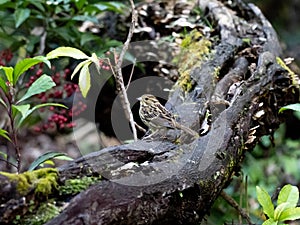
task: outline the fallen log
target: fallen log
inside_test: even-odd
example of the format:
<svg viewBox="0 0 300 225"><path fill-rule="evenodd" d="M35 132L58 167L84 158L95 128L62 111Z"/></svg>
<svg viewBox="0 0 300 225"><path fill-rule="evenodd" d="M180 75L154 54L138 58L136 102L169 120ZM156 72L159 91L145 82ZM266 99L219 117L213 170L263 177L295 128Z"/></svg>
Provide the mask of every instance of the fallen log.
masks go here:
<svg viewBox="0 0 300 225"><path fill-rule="evenodd" d="M278 112L280 107L297 101L299 96L297 78L285 68L278 57L282 54L276 33L259 9L252 4L246 4L239 0L227 4L214 0L200 0L199 6L218 34L218 39L210 40L209 51L204 58L190 61L189 68L181 69L181 76L188 74L184 82L179 82L173 88L168 101L171 105L175 106L180 118L186 118L190 127L199 132L199 138L194 139L188 138L181 134L177 141L164 137L156 136L129 144L106 148L75 160L59 169L59 183L63 183L69 179L80 176L101 176L101 181L72 198L63 211L46 225L71 224L199 224L223 189L229 184L234 174L240 172L240 164L243 160L245 152L253 148L261 136L272 133L284 119ZM202 41L206 38L202 36L194 41ZM187 89L185 83L191 84Z"/></svg>

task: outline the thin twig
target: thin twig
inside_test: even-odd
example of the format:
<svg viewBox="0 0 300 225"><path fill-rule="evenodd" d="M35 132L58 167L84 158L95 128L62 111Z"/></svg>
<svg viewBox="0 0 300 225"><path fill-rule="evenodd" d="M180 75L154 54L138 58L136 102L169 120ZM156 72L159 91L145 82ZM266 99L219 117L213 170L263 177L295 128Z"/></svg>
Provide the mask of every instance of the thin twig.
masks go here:
<svg viewBox="0 0 300 225"><path fill-rule="evenodd" d="M240 215L247 221L249 225L250 225L254 224L252 223L250 218L246 211L242 208L239 205L233 198L228 195L223 191L221 193L222 198L230 205L239 212Z"/></svg>
<svg viewBox="0 0 300 225"><path fill-rule="evenodd" d="M136 62L136 58L133 63L131 72L129 78L126 89L127 92L129 85L130 85L134 70Z"/></svg>
<svg viewBox="0 0 300 225"><path fill-rule="evenodd" d="M129 30L127 38L125 42L118 58L118 60L115 53L116 67L116 81L119 86L120 90L120 95L122 103L125 113L129 120L133 134L134 139L136 142L137 138L137 133L133 116L127 94L126 89L124 83L122 72L122 66L123 60L130 43L133 33L137 19L137 17L133 0L129 0L131 5L132 13L132 19Z"/></svg>
<svg viewBox="0 0 300 225"><path fill-rule="evenodd" d="M145 133L146 133L147 130L142 127L135 122L135 126L141 131Z"/></svg>
<svg viewBox="0 0 300 225"><path fill-rule="evenodd" d="M16 168L18 168L18 166L4 159L1 159L0 157L0 161L2 161Z"/></svg>

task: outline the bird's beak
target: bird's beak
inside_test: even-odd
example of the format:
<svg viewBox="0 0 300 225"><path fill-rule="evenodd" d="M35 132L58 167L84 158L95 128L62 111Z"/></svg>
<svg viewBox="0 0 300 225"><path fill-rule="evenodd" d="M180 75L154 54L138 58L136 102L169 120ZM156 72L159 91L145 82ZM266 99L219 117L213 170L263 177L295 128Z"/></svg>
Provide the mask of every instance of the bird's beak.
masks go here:
<svg viewBox="0 0 300 225"><path fill-rule="evenodd" d="M138 97L137 100L140 101L141 101L141 97Z"/></svg>

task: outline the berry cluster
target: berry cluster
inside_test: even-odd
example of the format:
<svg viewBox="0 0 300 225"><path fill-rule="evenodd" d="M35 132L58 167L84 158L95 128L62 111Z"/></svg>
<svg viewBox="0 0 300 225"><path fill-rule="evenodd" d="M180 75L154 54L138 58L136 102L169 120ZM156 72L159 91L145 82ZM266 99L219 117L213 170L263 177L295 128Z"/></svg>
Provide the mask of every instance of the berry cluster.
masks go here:
<svg viewBox="0 0 300 225"><path fill-rule="evenodd" d="M105 54L107 58L100 58L99 61L100 68L106 71L110 71L112 69L111 67L112 65L110 64L111 62L112 55L110 51L107 51ZM114 60L118 60L118 56L116 55L114 55Z"/></svg>
<svg viewBox="0 0 300 225"><path fill-rule="evenodd" d="M7 49L0 51L0 66L3 66L8 65L8 64L11 60L13 57L13 55L10 49Z"/></svg>
<svg viewBox="0 0 300 225"><path fill-rule="evenodd" d="M52 106L48 108L52 113L45 122L34 127L35 132L48 131L65 131L77 125L72 121L73 116L77 116L81 113L87 108L86 104L81 101L72 104L72 97L75 92L80 92L77 84L72 83L67 80L70 73L70 69L66 69L60 72L55 72L56 68L54 66L51 70L53 73L52 78L56 85L55 87L48 91L36 95L40 102L44 103L49 102L56 102L61 103L67 105L73 105L68 109L60 107L54 107ZM43 74L43 64L39 64L37 67L32 68L33 74L25 85L28 87L39 77ZM41 112L46 111L42 107Z"/></svg>

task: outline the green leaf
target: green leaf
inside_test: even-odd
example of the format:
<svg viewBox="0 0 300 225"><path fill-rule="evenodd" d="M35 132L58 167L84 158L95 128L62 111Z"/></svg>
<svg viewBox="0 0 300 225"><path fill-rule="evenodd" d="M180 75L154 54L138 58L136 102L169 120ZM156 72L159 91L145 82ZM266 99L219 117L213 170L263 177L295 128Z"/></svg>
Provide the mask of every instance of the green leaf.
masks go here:
<svg viewBox="0 0 300 225"><path fill-rule="evenodd" d="M14 83L15 85L21 75L30 68L35 65L39 63L44 62L50 69L51 67L51 65L49 60L45 57L41 56L36 56L38 57L31 58L27 58L20 61L16 64L14 72Z"/></svg>
<svg viewBox="0 0 300 225"><path fill-rule="evenodd" d="M3 99L0 97L0 102L6 109L7 107L7 106Z"/></svg>
<svg viewBox="0 0 300 225"><path fill-rule="evenodd" d="M6 2L10 2L10 0L0 0L0 5L3 4L8 3Z"/></svg>
<svg viewBox="0 0 300 225"><path fill-rule="evenodd" d="M77 0L76 2L75 0L75 4L77 8L78 9L80 9L78 10L82 9L82 8L86 2L86 0Z"/></svg>
<svg viewBox="0 0 300 225"><path fill-rule="evenodd" d="M71 76L71 79L73 79L73 78L82 67L86 64L90 62L90 60L86 60L82 62L77 65L74 70Z"/></svg>
<svg viewBox="0 0 300 225"><path fill-rule="evenodd" d="M22 105L13 105L13 107L19 111L22 115L21 119L17 122L17 127L20 127L25 120L26 118L27 120L28 116L36 110L43 107L51 106L67 108L65 105L57 103L42 103L44 104L39 104L30 109L29 109L27 105L29 105L30 104ZM26 106L26 107L22 107L22 106Z"/></svg>
<svg viewBox="0 0 300 225"><path fill-rule="evenodd" d="M300 103L295 103L297 104L292 104L285 106L281 108L280 107L279 113L283 112L284 111L289 109L292 110L300 112Z"/></svg>
<svg viewBox="0 0 300 225"><path fill-rule="evenodd" d="M11 142L11 140L9 136L8 137L8 132L6 130L2 129L0 129L0 136L4 137L6 139Z"/></svg>
<svg viewBox="0 0 300 225"><path fill-rule="evenodd" d="M280 218L279 216L279 221L293 220L300 219L300 207L295 207L297 208L291 208L287 209L281 213Z"/></svg>
<svg viewBox="0 0 300 225"><path fill-rule="evenodd" d="M48 165L49 167L49 165L54 167L55 165L54 161L52 160L46 160L45 162L40 164L40 167L45 167L43 166Z"/></svg>
<svg viewBox="0 0 300 225"><path fill-rule="evenodd" d="M299 191L297 187L289 184L287 185L285 185L281 190L279 194L277 203L278 205L287 202L285 203L289 203L290 207L291 208L292 208L296 207L299 199Z"/></svg>
<svg viewBox="0 0 300 225"><path fill-rule="evenodd" d="M94 35L94 34L89 33L85 33L81 35L80 38L80 45L82 46L86 44L88 42L96 40L99 40L99 36Z"/></svg>
<svg viewBox="0 0 300 225"><path fill-rule="evenodd" d="M21 117L25 117L27 114L30 108L30 104L26 104L22 105L12 105L12 108L16 110L21 113Z"/></svg>
<svg viewBox="0 0 300 225"><path fill-rule="evenodd" d="M119 13L123 13L122 8L126 7L125 6L123 3L117 2L100 2L102 3L98 3L91 5L94 7L99 11L97 12L110 11L116 12Z"/></svg>
<svg viewBox="0 0 300 225"><path fill-rule="evenodd" d="M55 86L56 86L55 82L53 82L52 78L49 76L44 74L40 77L33 83L31 85L28 89L27 91L21 99L19 99L17 103L19 103L29 98L34 95L44 92L50 89Z"/></svg>
<svg viewBox="0 0 300 225"><path fill-rule="evenodd" d="M271 218L267 220L261 225L277 225L278 223L279 222L275 221Z"/></svg>
<svg viewBox="0 0 300 225"><path fill-rule="evenodd" d="M90 59L96 66L98 70L100 69L99 66L99 60L96 54L94 53L92 53L92 57L91 55Z"/></svg>
<svg viewBox="0 0 300 225"><path fill-rule="evenodd" d="M89 21L94 23L97 24L98 22L97 18L95 17L90 16L86 15L79 15L72 17L72 20L75 21Z"/></svg>
<svg viewBox="0 0 300 225"><path fill-rule="evenodd" d="M79 79L79 87L84 98L85 97L86 97L91 85L90 80L89 64L92 62L90 60L89 62L85 64L82 68L80 72Z"/></svg>
<svg viewBox="0 0 300 225"><path fill-rule="evenodd" d="M279 219L283 211L289 208L291 208L289 204L290 203L285 202L280 204L275 208L274 215L274 219L275 221L279 221Z"/></svg>
<svg viewBox="0 0 300 225"><path fill-rule="evenodd" d="M26 9L22 8L24 9L20 8L22 9L16 9L14 13L15 23L15 27L17 28L28 18L29 18L31 12L30 9Z"/></svg>
<svg viewBox="0 0 300 225"><path fill-rule="evenodd" d="M263 208L263 212L270 218L274 218L274 206L271 200L271 198L267 192L263 189L258 186L256 186L256 188L257 198L260 204Z"/></svg>
<svg viewBox="0 0 300 225"><path fill-rule="evenodd" d="M6 67L0 66L0 70L1 68L5 73L7 79L12 85L13 83L13 75L14 69L11 67Z"/></svg>
<svg viewBox="0 0 300 225"><path fill-rule="evenodd" d="M65 153L55 152L50 152L46 153L40 156L33 162L31 164L29 167L28 171L33 171L35 169L41 164L48 160L59 157L64 156L68 157L67 156Z"/></svg>
<svg viewBox="0 0 300 225"><path fill-rule="evenodd" d="M69 47L60 47L48 53L46 57L48 58L46 59L51 59L61 57L70 57L76 59L88 59L89 57L83 52L75 48Z"/></svg>
<svg viewBox="0 0 300 225"><path fill-rule="evenodd" d="M73 161L73 158L70 157L66 155L62 155L64 156L57 156L56 159L68 161Z"/></svg>
<svg viewBox="0 0 300 225"><path fill-rule="evenodd" d="M0 88L5 92L3 93L7 93L8 89L5 81L1 76L0 78Z"/></svg>

